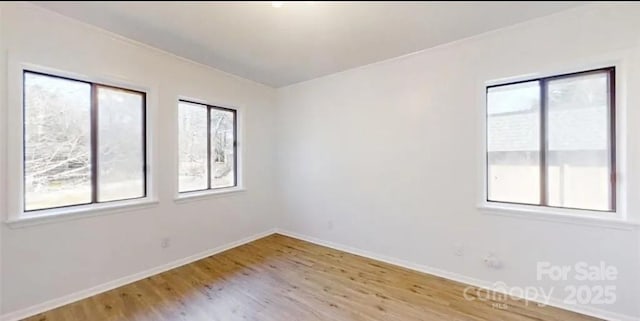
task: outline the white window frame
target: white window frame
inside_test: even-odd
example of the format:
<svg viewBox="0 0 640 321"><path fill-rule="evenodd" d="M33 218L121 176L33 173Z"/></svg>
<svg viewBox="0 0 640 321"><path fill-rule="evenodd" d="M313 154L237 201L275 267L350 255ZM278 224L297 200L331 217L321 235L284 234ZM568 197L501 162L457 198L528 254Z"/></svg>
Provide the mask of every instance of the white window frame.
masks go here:
<svg viewBox="0 0 640 321"><path fill-rule="evenodd" d="M176 140L175 147L172 149L175 151L174 158L175 161L174 172L174 203L184 203L188 202L208 199L246 191L244 180L244 154L245 150L244 131L244 124L245 108L242 106L236 106L228 102L217 100L209 100L180 95L175 100L174 125L174 129ZM208 190L180 192L179 189L179 141L177 138L179 134L179 102L185 101L210 106L215 106L235 111L236 123L236 175L236 186L207 189Z"/></svg>
<svg viewBox="0 0 640 321"><path fill-rule="evenodd" d="M483 80L478 83L477 105L480 110L479 114L478 153L478 172L481 176L478 180L478 194L477 208L484 214L504 216L525 219L541 220L575 224L600 226L624 229L635 229L640 228L640 222L630 221L627 216L627 139L626 135L627 121L627 65L631 62L628 53L622 52L598 57L592 57L576 63L567 64L571 67L552 67L539 71L521 74L514 77L510 76L506 77L498 75L490 80ZM487 160L486 156L487 144L486 138L487 122L486 116L487 110L487 93L486 88L489 86L572 73L599 68L615 67L615 76L616 90L615 95L616 155L616 210L612 212L604 212L591 210L550 207L546 206L492 202L487 200L488 191L487 178Z"/></svg>
<svg viewBox="0 0 640 321"><path fill-rule="evenodd" d="M12 120L8 122L7 153L7 166L8 170L6 186L7 194L7 216L5 221L10 227L17 228L40 224L122 212L123 211L150 207L158 204L155 182L156 173L153 165L156 158L154 152L154 115L152 106L156 106L156 101L153 88L135 85L132 81L97 75L64 70L53 67L48 67L38 64L16 61L10 56L8 60L8 68L7 82L8 92L7 119ZM55 76L135 90L146 94L145 116L146 142L146 177L147 195L142 198L64 207L38 210L26 212L24 206L24 153L23 130L24 126L23 103L23 74L30 71Z"/></svg>

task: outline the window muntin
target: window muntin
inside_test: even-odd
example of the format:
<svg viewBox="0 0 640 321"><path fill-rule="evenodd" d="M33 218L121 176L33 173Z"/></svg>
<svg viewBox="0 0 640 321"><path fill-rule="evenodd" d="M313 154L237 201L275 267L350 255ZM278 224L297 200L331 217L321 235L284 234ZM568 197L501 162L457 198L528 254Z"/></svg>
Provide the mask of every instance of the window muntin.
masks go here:
<svg viewBox="0 0 640 321"><path fill-rule="evenodd" d="M23 74L24 158L24 212L127 199L146 197L145 104L145 93L25 70ZM135 97L135 102L124 107L116 100L110 102L105 98L100 98L101 94L114 90ZM135 154L135 158L119 159L109 154L129 145L129 155ZM116 127L123 135L131 134L136 136L121 137L128 141L117 146L113 132ZM124 191L104 197L99 195L100 185L104 189ZM118 177L137 176L137 183L133 184ZM123 175L122 170L131 171Z"/></svg>
<svg viewBox="0 0 640 321"><path fill-rule="evenodd" d="M606 68L595 70L537 79L515 83L495 85L487 88L487 202L515 203L610 212L616 211L615 168L615 68Z"/></svg>
<svg viewBox="0 0 640 321"><path fill-rule="evenodd" d="M179 193L232 187L237 186L237 112L231 109L180 100L178 105L179 113Z"/></svg>

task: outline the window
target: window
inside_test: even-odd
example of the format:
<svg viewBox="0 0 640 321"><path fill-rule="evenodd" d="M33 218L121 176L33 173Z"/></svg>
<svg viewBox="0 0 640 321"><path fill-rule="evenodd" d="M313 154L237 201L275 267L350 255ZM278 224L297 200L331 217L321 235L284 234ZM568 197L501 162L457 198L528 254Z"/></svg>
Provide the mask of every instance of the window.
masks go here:
<svg viewBox="0 0 640 321"><path fill-rule="evenodd" d="M615 157L615 68L607 68L487 87L487 201L614 212L616 208Z"/></svg>
<svg viewBox="0 0 640 321"><path fill-rule="evenodd" d="M24 153L24 212L70 206L146 197L146 176L145 93L99 84L29 71L23 71Z"/></svg>
<svg viewBox="0 0 640 321"><path fill-rule="evenodd" d="M237 143L236 139L237 125L236 110L180 100L179 107L179 193L231 187L237 186Z"/></svg>

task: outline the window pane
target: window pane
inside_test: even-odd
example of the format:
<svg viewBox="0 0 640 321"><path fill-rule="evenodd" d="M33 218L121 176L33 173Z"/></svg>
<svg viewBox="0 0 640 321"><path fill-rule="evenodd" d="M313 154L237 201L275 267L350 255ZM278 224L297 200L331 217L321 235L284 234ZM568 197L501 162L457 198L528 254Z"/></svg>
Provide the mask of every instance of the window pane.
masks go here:
<svg viewBox="0 0 640 321"><path fill-rule="evenodd" d="M144 152L144 100L142 94L106 87L98 86L97 104L98 118L98 202L145 197Z"/></svg>
<svg viewBox="0 0 640 321"><path fill-rule="evenodd" d="M540 200L540 98L540 87L537 81L489 88L487 98L488 117L487 122L488 200L518 203L539 204Z"/></svg>
<svg viewBox="0 0 640 321"><path fill-rule="evenodd" d="M32 210L88 203L91 202L90 133L90 104L91 89L89 84L55 77L25 72L24 77L24 132L25 153L24 157L25 185L25 210Z"/></svg>
<svg viewBox="0 0 640 321"><path fill-rule="evenodd" d="M179 102L179 191L182 192L207 189L207 165L207 107L203 105L184 102Z"/></svg>
<svg viewBox="0 0 640 321"><path fill-rule="evenodd" d="M235 152L234 143L235 139L234 120L234 112L212 108L211 111L211 164L212 168L211 183L212 188L235 186Z"/></svg>
<svg viewBox="0 0 640 321"><path fill-rule="evenodd" d="M548 81L548 150L547 154L548 172L548 203L552 206L600 210L611 210L609 143L609 98L608 73L591 74Z"/></svg>

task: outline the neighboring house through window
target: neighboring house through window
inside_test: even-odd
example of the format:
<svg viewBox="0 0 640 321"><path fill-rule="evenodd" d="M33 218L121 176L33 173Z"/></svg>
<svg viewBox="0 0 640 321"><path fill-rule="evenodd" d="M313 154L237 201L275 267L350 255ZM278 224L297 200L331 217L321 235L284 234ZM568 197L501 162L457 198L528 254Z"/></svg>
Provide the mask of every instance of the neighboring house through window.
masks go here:
<svg viewBox="0 0 640 321"><path fill-rule="evenodd" d="M614 212L616 207L615 97L615 70L614 67L491 86L487 88L487 201Z"/></svg>

